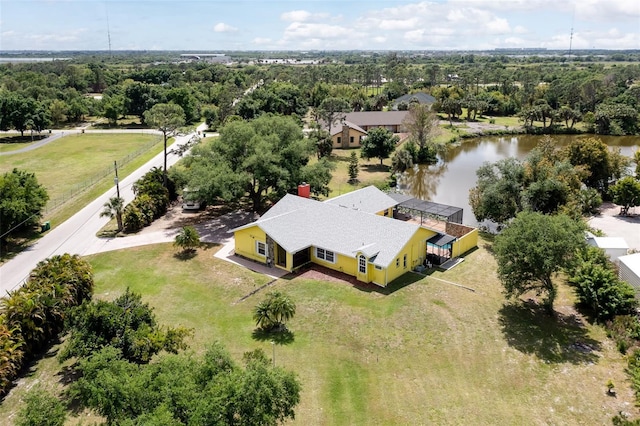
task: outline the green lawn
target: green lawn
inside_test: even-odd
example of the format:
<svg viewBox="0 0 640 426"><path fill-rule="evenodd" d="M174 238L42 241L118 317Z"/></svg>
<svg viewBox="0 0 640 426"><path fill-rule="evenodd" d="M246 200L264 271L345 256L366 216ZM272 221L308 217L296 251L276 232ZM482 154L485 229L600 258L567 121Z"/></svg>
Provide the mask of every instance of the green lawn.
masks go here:
<svg viewBox="0 0 640 426"><path fill-rule="evenodd" d="M276 364L297 372L303 385L302 399L292 424L335 425L477 424L607 424L619 410L632 411L634 398L625 378L623 359L601 329L573 317L572 296L563 286L557 301L558 318L548 318L530 308L504 307L500 286L495 277L495 263L483 240L479 249L470 254L462 264L448 272L435 272L428 278L407 274L388 291L376 291L372 288L357 288L343 282L324 282L299 277L279 280L270 287L287 292L297 303L297 312L289 327L294 334L293 342L275 345ZM212 257L216 247L201 249L193 260L178 260L170 243L96 255L88 258L94 268L98 298L112 299L129 287L154 306L160 323L192 327L196 330L190 346L200 352L208 343L219 339L238 361L244 352L260 347L270 356L274 352L269 340L254 340L251 310L264 296L264 290L239 303L240 298L267 282L265 277ZM6 419L18 409L23 391L37 381L57 391L63 388L54 358L48 358L8 396L0 407L0 418ZM615 398L606 396L606 382L613 379L619 395ZM472 291L453 285L457 283L476 290ZM583 350L588 344L594 352Z"/></svg>
<svg viewBox="0 0 640 426"><path fill-rule="evenodd" d="M13 151L24 148L38 141L42 137L34 137L33 141L28 134L24 136L20 136L20 133L4 133L0 135L0 153Z"/></svg>
<svg viewBox="0 0 640 426"><path fill-rule="evenodd" d="M36 173L38 180L49 190L50 200L43 216L43 220L51 222L52 228L63 222L113 186L113 160L119 161L119 178L123 179L164 149L161 138L153 135L132 134L84 134L64 137L31 152L0 157L0 174L17 167ZM6 260L33 242L30 238L38 235L32 234L15 239L7 252L3 251L0 263ZM126 164L121 166L121 160L128 156L132 159ZM96 182L95 177L100 174L105 175ZM169 145L173 143L173 138L168 141ZM150 149L145 149L157 141ZM85 186L83 191L77 191Z"/></svg>
<svg viewBox="0 0 640 426"><path fill-rule="evenodd" d="M113 167L113 162L121 160L154 140L160 141L159 136L140 134L80 134L67 136L46 145L36 150L24 153L0 157L0 172L4 173L16 167L25 170L35 173L38 179L48 190L51 200L56 199L75 190L89 181L95 176Z"/></svg>

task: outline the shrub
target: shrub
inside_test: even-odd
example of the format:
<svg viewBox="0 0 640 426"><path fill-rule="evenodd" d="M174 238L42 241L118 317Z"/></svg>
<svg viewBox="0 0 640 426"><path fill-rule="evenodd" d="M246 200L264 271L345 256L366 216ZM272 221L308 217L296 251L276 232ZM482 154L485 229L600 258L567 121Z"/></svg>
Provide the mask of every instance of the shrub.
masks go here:
<svg viewBox="0 0 640 426"><path fill-rule="evenodd" d="M200 237L197 231L194 227L190 226L184 226L181 230L175 237L174 246L180 247L185 253L194 251L200 244Z"/></svg>
<svg viewBox="0 0 640 426"><path fill-rule="evenodd" d="M143 213L138 207L134 201L125 207L123 214L123 224L125 232L136 232L143 228L146 222L145 217Z"/></svg>
<svg viewBox="0 0 640 426"><path fill-rule="evenodd" d="M66 413L64 404L56 397L39 388L36 388L29 391L24 398L25 404L18 414L16 422L16 426L60 426L64 425L66 418Z"/></svg>
<svg viewBox="0 0 640 426"><path fill-rule="evenodd" d="M152 356L162 350L173 353L185 348L184 339L190 334L189 330L179 327L162 330L157 323L152 309L147 303L143 303L140 295L130 292L128 288L125 293L112 302L103 301L87 302L73 310L66 323L67 328L70 333L67 345L59 357L63 360L75 356L86 357L106 346L111 346L117 349L127 361L138 363L148 363Z"/></svg>

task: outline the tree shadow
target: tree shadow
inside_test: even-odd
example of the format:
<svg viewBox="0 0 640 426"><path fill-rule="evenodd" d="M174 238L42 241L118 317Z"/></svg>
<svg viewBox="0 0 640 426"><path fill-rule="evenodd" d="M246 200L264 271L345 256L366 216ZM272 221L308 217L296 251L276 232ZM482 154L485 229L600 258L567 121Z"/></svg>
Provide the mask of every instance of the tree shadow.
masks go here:
<svg viewBox="0 0 640 426"><path fill-rule="evenodd" d="M295 338L294 333L287 329L281 331L277 331L265 330L261 328L255 328L252 333L252 338L257 341L263 342L270 341L278 345L288 345L294 342Z"/></svg>
<svg viewBox="0 0 640 426"><path fill-rule="evenodd" d="M358 282L354 284L354 287L365 292L375 292L387 296L423 279L434 271L432 270L428 270L421 274L413 271L409 271L391 282L384 287L371 283L366 283Z"/></svg>
<svg viewBox="0 0 640 426"><path fill-rule="evenodd" d="M574 315L565 315L558 312L552 317L538 304L529 301L524 303L513 303L505 304L499 311L499 322L506 340L511 347L523 353L531 354L548 363L570 363L575 364L596 363L600 357L597 353L601 348L601 344L589 336L582 320Z"/></svg>
<svg viewBox="0 0 640 426"><path fill-rule="evenodd" d="M197 250L193 249L189 249L191 250L182 250L178 252L177 252L172 256L177 259L183 261L191 260L197 256Z"/></svg>
<svg viewBox="0 0 640 426"><path fill-rule="evenodd" d="M364 170L369 173L384 172L388 172L391 170L390 166L383 164L363 164L359 167L363 170Z"/></svg>

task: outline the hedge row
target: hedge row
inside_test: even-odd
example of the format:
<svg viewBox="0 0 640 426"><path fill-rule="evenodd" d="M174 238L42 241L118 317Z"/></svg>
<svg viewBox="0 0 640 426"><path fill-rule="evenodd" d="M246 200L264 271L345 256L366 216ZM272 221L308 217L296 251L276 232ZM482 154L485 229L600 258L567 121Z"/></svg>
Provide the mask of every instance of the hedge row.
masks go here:
<svg viewBox="0 0 640 426"><path fill-rule="evenodd" d="M91 298L93 290L93 277L90 265L76 255L64 254L47 259L39 263L31 273L26 283L20 288L10 293L0 301L0 395L6 394L23 366L36 354L46 348L63 330L65 318L70 308L79 305L84 301Z"/></svg>
<svg viewBox="0 0 640 426"><path fill-rule="evenodd" d="M161 168L153 168L135 183L133 187L135 198L131 203L126 206L123 212L123 224L125 232L136 232L150 224L165 213L171 199L175 198L175 189L173 183L169 181L166 189L164 186L164 176Z"/></svg>

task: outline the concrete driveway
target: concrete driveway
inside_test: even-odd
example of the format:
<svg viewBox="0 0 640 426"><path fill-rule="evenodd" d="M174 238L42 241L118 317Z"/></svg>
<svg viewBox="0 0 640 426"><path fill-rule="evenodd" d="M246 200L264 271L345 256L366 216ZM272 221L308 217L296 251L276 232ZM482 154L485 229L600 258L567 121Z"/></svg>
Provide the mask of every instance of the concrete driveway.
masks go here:
<svg viewBox="0 0 640 426"><path fill-rule="evenodd" d="M640 250L640 207L632 208L629 216L619 216L620 206L610 203L603 203L600 214L594 216L588 220L588 224L593 228L601 230L609 237L620 237L625 239L630 249Z"/></svg>

